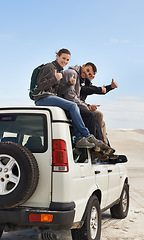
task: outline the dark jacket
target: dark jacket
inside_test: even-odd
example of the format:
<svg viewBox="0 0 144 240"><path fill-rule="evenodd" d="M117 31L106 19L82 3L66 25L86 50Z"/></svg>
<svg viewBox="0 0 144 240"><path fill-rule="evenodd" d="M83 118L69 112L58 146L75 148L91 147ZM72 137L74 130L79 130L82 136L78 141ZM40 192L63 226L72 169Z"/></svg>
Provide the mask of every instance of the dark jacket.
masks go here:
<svg viewBox="0 0 144 240"><path fill-rule="evenodd" d="M103 88L92 85L91 81L87 79L85 79L85 81L81 84L82 86L81 85L80 97L82 101L86 101L84 100L86 99L88 95L97 94L105 95L107 93L112 90L112 89L111 85L109 85L105 86L106 90L106 93L102 93L102 89Z"/></svg>
<svg viewBox="0 0 144 240"><path fill-rule="evenodd" d="M38 95L34 96L34 98L35 102L42 98L49 97L47 96L54 95L58 95L61 93L62 93L68 89L71 85L70 81L69 81L66 83L64 83L63 78L60 80L58 82L55 76L55 70L57 73L61 73L63 72L63 68L56 62L58 61L54 61L50 63L45 64L40 71L38 75L37 82L37 88L40 92Z"/></svg>

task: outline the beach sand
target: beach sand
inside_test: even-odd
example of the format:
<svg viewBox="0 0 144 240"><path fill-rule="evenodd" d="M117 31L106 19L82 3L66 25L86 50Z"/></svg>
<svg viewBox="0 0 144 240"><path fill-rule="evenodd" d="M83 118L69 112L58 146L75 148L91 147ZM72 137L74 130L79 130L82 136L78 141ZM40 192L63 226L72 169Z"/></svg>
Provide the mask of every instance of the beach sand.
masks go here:
<svg viewBox="0 0 144 240"><path fill-rule="evenodd" d="M144 130L110 130L106 132L108 132L108 136L111 146L116 149L116 154L125 154L128 158L128 163L126 163L128 171L129 178L130 192L130 208L128 216L124 219L121 220L117 219L112 219L109 211L103 213L102 218L102 231L101 240L144 240ZM1 239L4 240L27 240L38 239L38 232L35 230L26 230L28 231L23 231L8 233L4 233Z"/></svg>
<svg viewBox="0 0 144 240"><path fill-rule="evenodd" d="M129 179L130 191L130 209L127 218L121 220L117 219L112 219L109 212L103 214L102 219L103 217L102 224L102 234L101 239L104 240L144 240L144 130L108 130L108 137L112 146L116 149L116 154L124 154L128 157L128 161L127 166Z"/></svg>

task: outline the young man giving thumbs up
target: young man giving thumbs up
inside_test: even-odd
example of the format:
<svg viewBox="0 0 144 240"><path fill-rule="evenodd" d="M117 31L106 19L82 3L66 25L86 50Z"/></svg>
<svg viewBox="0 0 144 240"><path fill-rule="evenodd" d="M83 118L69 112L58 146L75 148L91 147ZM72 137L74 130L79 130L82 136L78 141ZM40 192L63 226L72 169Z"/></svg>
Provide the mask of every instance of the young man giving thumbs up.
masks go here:
<svg viewBox="0 0 144 240"><path fill-rule="evenodd" d="M85 124L89 130L94 136L108 144L107 138L106 134L105 123L103 120L103 114L99 111L97 111L97 108L101 105L90 105L85 103L85 100L88 95L95 94L104 94L108 92L113 89L118 87L116 82L112 79L111 85L104 87L106 86L99 87L93 86L91 82L94 78L97 72L97 68L96 67L93 63L89 62L80 66L76 65L72 67L68 67L70 68L64 72L64 78L66 82L73 76L76 80L76 84L70 87L63 95L64 98L71 101L75 102L79 106L81 115Z"/></svg>

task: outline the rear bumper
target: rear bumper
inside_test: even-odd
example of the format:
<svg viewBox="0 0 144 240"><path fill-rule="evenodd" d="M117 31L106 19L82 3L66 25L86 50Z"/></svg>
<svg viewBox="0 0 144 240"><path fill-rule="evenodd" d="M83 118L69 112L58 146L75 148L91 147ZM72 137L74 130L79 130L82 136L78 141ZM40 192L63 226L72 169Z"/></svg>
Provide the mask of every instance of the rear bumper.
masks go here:
<svg viewBox="0 0 144 240"><path fill-rule="evenodd" d="M19 229L23 229L38 228L42 229L49 228L56 230L65 230L70 229L73 224L74 217L75 213L75 210L74 209L70 210L58 211L46 209L33 208L23 207L16 207L18 208L0 210L0 228L6 229L4 228L14 229L18 228ZM49 214L53 215L53 218L52 222L33 222L29 220L29 215L31 214Z"/></svg>

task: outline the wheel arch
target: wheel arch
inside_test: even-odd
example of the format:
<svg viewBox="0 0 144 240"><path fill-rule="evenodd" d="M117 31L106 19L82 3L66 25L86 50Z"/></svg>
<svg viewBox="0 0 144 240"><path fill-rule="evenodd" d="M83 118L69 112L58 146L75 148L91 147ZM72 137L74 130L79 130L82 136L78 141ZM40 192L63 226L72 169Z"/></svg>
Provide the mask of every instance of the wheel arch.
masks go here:
<svg viewBox="0 0 144 240"><path fill-rule="evenodd" d="M100 205L101 203L101 191L98 189L94 191L89 198L87 202L86 207L84 213L82 217L82 221L85 221L88 209L88 207L90 200L92 196L96 196L98 199Z"/></svg>
<svg viewBox="0 0 144 240"><path fill-rule="evenodd" d="M126 176L123 182L122 182L120 196L121 196L124 186L127 185L129 189L129 184L128 177Z"/></svg>
<svg viewBox="0 0 144 240"><path fill-rule="evenodd" d="M124 184L129 184L128 178L127 176L124 182Z"/></svg>

